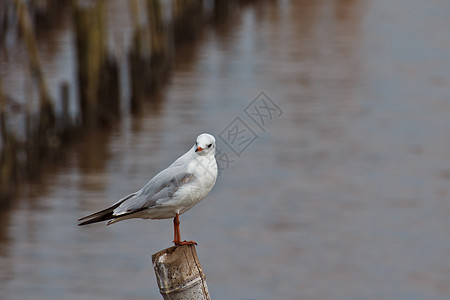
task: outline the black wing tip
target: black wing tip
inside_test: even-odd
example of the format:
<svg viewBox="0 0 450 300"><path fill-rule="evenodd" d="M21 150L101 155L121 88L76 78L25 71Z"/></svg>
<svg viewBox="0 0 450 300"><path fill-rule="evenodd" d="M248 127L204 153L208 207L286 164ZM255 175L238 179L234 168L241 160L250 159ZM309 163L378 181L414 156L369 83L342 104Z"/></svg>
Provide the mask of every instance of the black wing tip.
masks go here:
<svg viewBox="0 0 450 300"><path fill-rule="evenodd" d="M77 226L82 226L94 223L95 222L91 220L87 220L83 222L77 224Z"/></svg>
<svg viewBox="0 0 450 300"><path fill-rule="evenodd" d="M110 220L115 218L115 217L112 212L112 211L109 212L102 215L96 216L95 216L84 221L76 225L81 226L100 222ZM88 217L86 217L79 220L78 221L86 219Z"/></svg>
<svg viewBox="0 0 450 300"><path fill-rule="evenodd" d="M82 226L94 223L96 222L92 220L89 220L82 222L76 225L78 226ZM80 221L79 219L78 221Z"/></svg>
<svg viewBox="0 0 450 300"><path fill-rule="evenodd" d="M99 219L99 217L86 216L86 217L81 218L76 221L80 223L78 224L77 225L77 226L81 226L89 224L94 223L96 219Z"/></svg>
<svg viewBox="0 0 450 300"><path fill-rule="evenodd" d="M85 220L87 220L77 225L81 226L106 220L108 220L113 218L116 217L112 215L114 209L115 209L120 206L123 202L134 196L138 192L135 192L123 198L117 202L113 205L103 210L94 213L84 217L78 219L78 222Z"/></svg>

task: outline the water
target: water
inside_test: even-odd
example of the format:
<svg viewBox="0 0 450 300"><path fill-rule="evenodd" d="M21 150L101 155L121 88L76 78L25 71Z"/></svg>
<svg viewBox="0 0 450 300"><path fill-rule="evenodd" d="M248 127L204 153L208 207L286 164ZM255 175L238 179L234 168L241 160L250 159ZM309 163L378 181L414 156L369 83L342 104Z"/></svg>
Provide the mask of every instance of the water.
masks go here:
<svg viewBox="0 0 450 300"><path fill-rule="evenodd" d="M41 182L28 187L14 207L0 217L0 299L160 299L149 255L169 246L172 239L172 220L147 221L131 220L110 226L76 227L76 219L106 206L143 185L150 178L189 148L197 134L206 131L218 136L237 116L259 136L238 157L218 138L218 145L234 161L222 173L210 195L197 206L181 217L181 237L199 242L198 251L213 299L446 299L450 298L450 184L450 100L449 20L450 4L442 1L376 1L331 1L270 1L241 9L225 24L206 30L200 42L186 49L177 61L170 84L162 93L160 106L146 105L139 116L125 117L110 131L92 132L71 148L61 166L47 171ZM242 111L261 91L265 91L284 113L260 128Z"/></svg>

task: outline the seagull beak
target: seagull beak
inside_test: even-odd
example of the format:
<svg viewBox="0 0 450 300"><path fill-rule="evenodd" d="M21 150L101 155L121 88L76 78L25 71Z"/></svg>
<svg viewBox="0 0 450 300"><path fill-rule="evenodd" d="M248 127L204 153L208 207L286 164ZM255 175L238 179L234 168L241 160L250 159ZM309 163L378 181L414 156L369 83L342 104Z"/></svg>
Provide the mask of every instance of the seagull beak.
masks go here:
<svg viewBox="0 0 450 300"><path fill-rule="evenodd" d="M204 150L199 146L200 147L196 147L198 148L194 151L196 152Z"/></svg>

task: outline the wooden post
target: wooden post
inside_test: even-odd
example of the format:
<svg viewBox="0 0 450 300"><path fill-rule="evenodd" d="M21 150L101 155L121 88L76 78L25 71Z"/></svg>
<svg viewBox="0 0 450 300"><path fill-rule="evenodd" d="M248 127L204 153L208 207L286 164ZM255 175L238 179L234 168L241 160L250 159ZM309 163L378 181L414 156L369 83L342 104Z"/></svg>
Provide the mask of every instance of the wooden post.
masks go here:
<svg viewBox="0 0 450 300"><path fill-rule="evenodd" d="M198 259L194 245L185 245L183 246L176 246L168 248L152 255L152 261L161 295L165 300L192 299L211 300L207 287L205 275Z"/></svg>
<svg viewBox="0 0 450 300"><path fill-rule="evenodd" d="M31 18L27 9L24 2L20 0L14 0L15 7L17 12L17 16L19 23L19 28L25 42L27 53L28 53L29 65L32 77L37 80L38 87L40 96L41 106L45 107L51 104L50 96L42 69L42 65L40 60L36 38L33 31L32 26Z"/></svg>
<svg viewBox="0 0 450 300"><path fill-rule="evenodd" d="M106 55L105 20L104 1L96 1L90 6L80 4L81 1L73 0L74 14L74 23L76 48L77 52L78 82L79 98L83 125L97 125L100 107L98 99L101 74L101 67Z"/></svg>
<svg viewBox="0 0 450 300"><path fill-rule="evenodd" d="M7 132L6 123L7 125L6 118L6 98L3 89L2 79L0 76L0 135L1 141L0 148L0 152L2 151L2 147L4 147L7 142Z"/></svg>

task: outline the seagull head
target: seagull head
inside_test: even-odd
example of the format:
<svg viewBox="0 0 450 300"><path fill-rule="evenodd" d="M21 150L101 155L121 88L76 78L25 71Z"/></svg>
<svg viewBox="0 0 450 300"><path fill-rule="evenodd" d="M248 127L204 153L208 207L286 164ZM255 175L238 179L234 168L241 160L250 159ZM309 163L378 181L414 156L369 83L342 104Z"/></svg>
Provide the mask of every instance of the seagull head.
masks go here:
<svg viewBox="0 0 450 300"><path fill-rule="evenodd" d="M205 155L209 154L210 155L214 155L215 151L215 139L212 135L205 133L203 133L196 138L195 147L194 145L194 150L197 155Z"/></svg>

